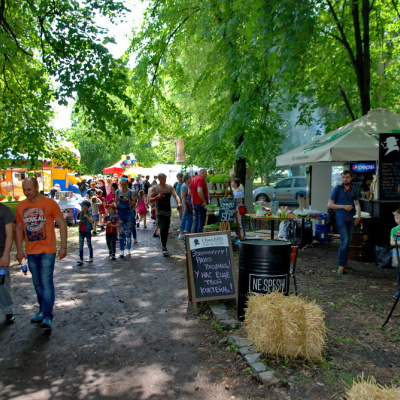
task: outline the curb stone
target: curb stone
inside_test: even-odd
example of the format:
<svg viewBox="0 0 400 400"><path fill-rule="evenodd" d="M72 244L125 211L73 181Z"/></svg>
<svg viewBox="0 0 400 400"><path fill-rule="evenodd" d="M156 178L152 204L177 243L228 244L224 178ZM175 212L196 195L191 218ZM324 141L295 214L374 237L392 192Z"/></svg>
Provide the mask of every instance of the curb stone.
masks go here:
<svg viewBox="0 0 400 400"><path fill-rule="evenodd" d="M267 367L260 361L261 354L256 351L249 340L241 337L236 334L232 334L227 337L236 344L239 352L245 360L255 375L256 373L261 382L267 387L279 385L280 381L276 376L274 371L267 371ZM223 303L219 302L211 302L209 306L214 316L219 319L221 325L225 328L226 324L229 330L230 329L236 326L240 326L241 322L233 319L229 316Z"/></svg>

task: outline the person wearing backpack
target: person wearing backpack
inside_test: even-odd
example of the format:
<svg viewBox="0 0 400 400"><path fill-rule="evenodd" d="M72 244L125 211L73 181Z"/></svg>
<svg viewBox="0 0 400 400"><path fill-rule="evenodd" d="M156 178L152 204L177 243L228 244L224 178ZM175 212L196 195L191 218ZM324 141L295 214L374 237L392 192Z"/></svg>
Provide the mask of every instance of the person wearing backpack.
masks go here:
<svg viewBox="0 0 400 400"><path fill-rule="evenodd" d="M361 220L361 210L358 195L356 189L351 185L352 175L349 170L344 170L341 175L342 179L342 185L338 185L333 188L327 207L335 211L336 228L337 227L340 237L340 241L338 258L339 258L338 274L343 276L345 270L349 268L348 261L348 254L350 245L352 238L354 226L358 224Z"/></svg>

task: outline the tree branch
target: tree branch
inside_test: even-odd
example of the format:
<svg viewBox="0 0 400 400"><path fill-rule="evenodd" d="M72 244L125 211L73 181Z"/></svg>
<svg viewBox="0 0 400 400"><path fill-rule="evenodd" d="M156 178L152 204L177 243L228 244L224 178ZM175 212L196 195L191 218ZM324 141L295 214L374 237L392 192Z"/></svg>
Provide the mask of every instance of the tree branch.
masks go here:
<svg viewBox="0 0 400 400"><path fill-rule="evenodd" d="M5 4L5 0L1 0L0 3L0 26L2 26L5 32L9 34L13 39L15 43L17 48L25 54L33 58L33 54L30 53L21 47L19 43L18 39L16 35L11 27L8 23L5 16L5 10L6 6Z"/></svg>
<svg viewBox="0 0 400 400"><path fill-rule="evenodd" d="M343 99L345 105L353 121L356 119L352 110L350 103L344 90L340 84L338 85L340 92L341 96Z"/></svg>

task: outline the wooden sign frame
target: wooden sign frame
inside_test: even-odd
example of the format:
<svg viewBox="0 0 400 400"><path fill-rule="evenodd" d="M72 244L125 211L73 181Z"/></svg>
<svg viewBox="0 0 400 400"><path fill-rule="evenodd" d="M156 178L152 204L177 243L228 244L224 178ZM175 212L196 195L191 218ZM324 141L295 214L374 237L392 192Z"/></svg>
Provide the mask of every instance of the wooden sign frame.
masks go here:
<svg viewBox="0 0 400 400"><path fill-rule="evenodd" d="M237 299L238 295L238 289L236 267L233 255L233 249L230 231L216 231L213 232L189 234L185 235L187 262L189 300L192 300L195 314L198 314L197 302L227 299ZM211 295L198 296L202 284L209 288L217 288L218 293ZM205 279L203 275L207 275Z"/></svg>

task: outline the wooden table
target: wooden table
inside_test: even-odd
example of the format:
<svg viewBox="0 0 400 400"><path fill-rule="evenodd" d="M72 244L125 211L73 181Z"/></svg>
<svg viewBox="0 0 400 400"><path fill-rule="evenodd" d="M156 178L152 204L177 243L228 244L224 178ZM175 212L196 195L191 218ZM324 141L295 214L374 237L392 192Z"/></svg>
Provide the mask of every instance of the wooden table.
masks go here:
<svg viewBox="0 0 400 400"><path fill-rule="evenodd" d="M305 219L317 219L320 217L316 216L304 216L286 217L270 216L258 217L254 214L246 214L246 216L250 218L253 221L271 221L271 239L274 239L274 235L275 229L274 227L275 221L288 221L296 219L301 219L302 223L301 236L301 238L303 233L304 227L304 223Z"/></svg>

